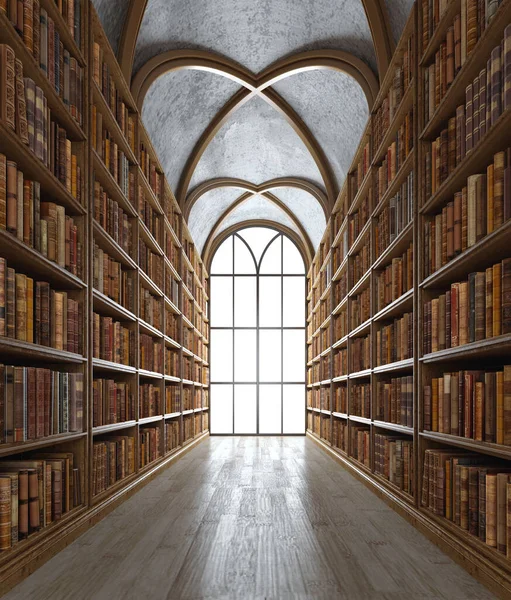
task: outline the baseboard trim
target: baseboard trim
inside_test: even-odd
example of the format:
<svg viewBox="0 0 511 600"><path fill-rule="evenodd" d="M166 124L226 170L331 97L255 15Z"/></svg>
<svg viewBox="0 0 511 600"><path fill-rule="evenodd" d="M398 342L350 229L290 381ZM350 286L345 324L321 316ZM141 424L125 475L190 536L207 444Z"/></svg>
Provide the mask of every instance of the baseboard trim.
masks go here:
<svg viewBox="0 0 511 600"><path fill-rule="evenodd" d="M483 556L474 548L468 545L454 534L441 527L425 512L405 502L356 465L353 461L339 453L314 434L308 431L306 435L328 455L339 463L395 511L408 521L450 557L497 596L505 600L511 598L511 580L508 574L501 569L492 561L492 557Z"/></svg>
<svg viewBox="0 0 511 600"><path fill-rule="evenodd" d="M84 533L91 527L99 522L118 506L138 491L163 471L186 454L209 436L209 431L202 434L163 460L118 491L107 498L102 502L90 508L85 507L78 512L75 518L68 522L56 523L53 531L49 531L39 539L35 540L33 546L26 546L0 567L0 597L5 594Z"/></svg>

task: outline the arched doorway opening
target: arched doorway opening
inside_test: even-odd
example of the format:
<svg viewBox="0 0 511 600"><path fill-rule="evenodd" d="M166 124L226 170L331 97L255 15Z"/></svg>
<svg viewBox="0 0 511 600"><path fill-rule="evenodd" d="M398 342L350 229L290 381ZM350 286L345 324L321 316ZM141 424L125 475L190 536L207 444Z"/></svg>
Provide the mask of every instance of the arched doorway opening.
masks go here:
<svg viewBox="0 0 511 600"><path fill-rule="evenodd" d="M211 434L234 435L280 435L305 433L305 390L306 322L305 303L306 277L304 261L295 243L284 233L268 226L249 226L230 234L218 247L212 259L210 270L211 381L210 430Z"/></svg>

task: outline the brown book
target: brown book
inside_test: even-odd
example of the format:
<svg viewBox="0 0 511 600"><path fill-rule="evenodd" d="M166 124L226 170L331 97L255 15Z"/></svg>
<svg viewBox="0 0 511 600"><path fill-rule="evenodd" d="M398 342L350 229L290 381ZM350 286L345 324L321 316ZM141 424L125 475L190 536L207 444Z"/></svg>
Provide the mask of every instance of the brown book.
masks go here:
<svg viewBox="0 0 511 600"><path fill-rule="evenodd" d="M503 370L503 399L502 419L503 439L502 443L511 447L511 365L504 365ZM499 424L499 415L497 415L498 421Z"/></svg>
<svg viewBox="0 0 511 600"><path fill-rule="evenodd" d="M11 524L12 518L11 495L11 477L0 475L0 550L10 549L12 541Z"/></svg>
<svg viewBox="0 0 511 600"><path fill-rule="evenodd" d="M459 297L458 304L459 308L458 325L458 342L460 346L468 343L468 283L467 281L459 283Z"/></svg>
<svg viewBox="0 0 511 600"><path fill-rule="evenodd" d="M493 174L493 180L494 228L496 229L501 226L504 220L504 182L505 160L506 155L505 152L499 152L494 155Z"/></svg>
<svg viewBox="0 0 511 600"><path fill-rule="evenodd" d="M501 263L493 264L493 296L492 300L493 316L493 336L500 336L502 331L501 312L501 294L502 272L502 267Z"/></svg>
<svg viewBox="0 0 511 600"><path fill-rule="evenodd" d="M23 144L27 145L29 144L26 106L25 91L25 87L23 73L23 64L20 59L16 59L15 66L16 84L16 131L17 135Z"/></svg>
<svg viewBox="0 0 511 600"><path fill-rule="evenodd" d="M0 44L0 119L10 128L14 131L16 130L16 83L15 64L16 60L14 52L11 47L5 44Z"/></svg>
<svg viewBox="0 0 511 600"><path fill-rule="evenodd" d="M501 334L506 334L511 333L511 258L507 258L502 261L501 272L502 270L502 280L501 284L502 288L502 296L501 303L502 301L501 311L502 315L501 330Z"/></svg>
<svg viewBox="0 0 511 600"><path fill-rule="evenodd" d="M486 323L486 304L485 300L486 298L485 289L486 281L484 272L479 272L475 274L475 340L477 341L485 339Z"/></svg>
<svg viewBox="0 0 511 600"><path fill-rule="evenodd" d="M510 482L511 484L511 477L506 473L498 473L497 478L497 546L498 551L506 554L507 519L507 487Z"/></svg>
<svg viewBox="0 0 511 600"><path fill-rule="evenodd" d="M487 474L486 477L486 544L497 549L497 474Z"/></svg>
<svg viewBox="0 0 511 600"><path fill-rule="evenodd" d="M26 341L26 332L27 328L26 323L27 312L26 301L27 277L23 274L16 273L16 339L22 341Z"/></svg>
<svg viewBox="0 0 511 600"><path fill-rule="evenodd" d="M18 202L18 172L16 163L8 160L7 163L7 184L6 207L6 226L8 231L16 235L17 231L17 216L18 210L17 206Z"/></svg>
<svg viewBox="0 0 511 600"><path fill-rule="evenodd" d="M459 293L460 283L454 283L451 285L450 296L451 327L451 334L450 338L451 342L451 347L457 347L459 344L459 331L458 327L459 323Z"/></svg>

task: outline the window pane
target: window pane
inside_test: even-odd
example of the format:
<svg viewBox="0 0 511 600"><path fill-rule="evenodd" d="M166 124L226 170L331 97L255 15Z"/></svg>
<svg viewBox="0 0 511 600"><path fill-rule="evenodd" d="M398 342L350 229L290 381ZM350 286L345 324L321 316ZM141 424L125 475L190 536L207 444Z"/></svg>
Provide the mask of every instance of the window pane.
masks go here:
<svg viewBox="0 0 511 600"><path fill-rule="evenodd" d="M259 325L262 327L277 327L281 326L281 277L260 277L259 282L260 287L259 294L259 302L260 320Z"/></svg>
<svg viewBox="0 0 511 600"><path fill-rule="evenodd" d="M257 323L256 320L257 316L256 312L257 296L257 291L256 276L252 277L235 277L234 282L234 295L235 327L255 327Z"/></svg>
<svg viewBox="0 0 511 600"><path fill-rule="evenodd" d="M287 237L283 236L283 272L287 274L305 274L305 268L303 260L297 248L294 243L290 241Z"/></svg>
<svg viewBox="0 0 511 600"><path fill-rule="evenodd" d="M305 381L305 330L284 330L283 334L284 338L283 355L283 380L289 382L298 382Z"/></svg>
<svg viewBox="0 0 511 600"><path fill-rule="evenodd" d="M260 385L259 390L259 432L262 434L281 434L281 384L277 385Z"/></svg>
<svg viewBox="0 0 511 600"><path fill-rule="evenodd" d="M233 357L233 330L211 330L211 353L212 357L211 364L211 380L214 381L228 382L232 381L233 373L232 363Z"/></svg>
<svg viewBox="0 0 511 600"><path fill-rule="evenodd" d="M272 238L278 233L274 230L262 227L252 227L239 231L238 233L242 238L246 240L254 255L258 263L264 250Z"/></svg>
<svg viewBox="0 0 511 600"><path fill-rule="evenodd" d="M217 250L213 258L211 268L211 274L217 273L224 274L229 274L233 272L233 238L231 235L223 242Z"/></svg>
<svg viewBox="0 0 511 600"><path fill-rule="evenodd" d="M256 329L252 330L235 330L235 381L240 382L256 382L257 377L256 372L256 363L257 359L256 348Z"/></svg>
<svg viewBox="0 0 511 600"><path fill-rule="evenodd" d="M234 434L253 434L257 432L257 385L234 385L234 417L235 421L234 430Z"/></svg>
<svg viewBox="0 0 511 600"><path fill-rule="evenodd" d="M305 385L283 385L283 434L294 434L292 433L303 434L305 431Z"/></svg>
<svg viewBox="0 0 511 600"><path fill-rule="evenodd" d="M210 431L214 434L233 434L233 385L211 385L210 410Z"/></svg>
<svg viewBox="0 0 511 600"><path fill-rule="evenodd" d="M256 274L256 266L253 257L244 241L242 241L239 237L235 236L234 239L235 273L240 274Z"/></svg>
<svg viewBox="0 0 511 600"><path fill-rule="evenodd" d="M259 333L260 338L259 353L260 381L269 382L276 382L281 381L281 330L261 330Z"/></svg>
<svg viewBox="0 0 511 600"><path fill-rule="evenodd" d="M227 277L215 276L210 278L211 284L211 327L232 327L233 296L233 281L232 277Z"/></svg>
<svg viewBox="0 0 511 600"><path fill-rule="evenodd" d="M283 325L287 327L304 327L306 318L305 315L305 300L306 296L305 289L305 277L284 277L283 282L283 302L284 306L283 317Z"/></svg>
<svg viewBox="0 0 511 600"><path fill-rule="evenodd" d="M282 245L282 236L278 236L271 244L263 256L260 269L260 273L269 274L280 274L282 271L282 265L281 261L282 255L281 251Z"/></svg>

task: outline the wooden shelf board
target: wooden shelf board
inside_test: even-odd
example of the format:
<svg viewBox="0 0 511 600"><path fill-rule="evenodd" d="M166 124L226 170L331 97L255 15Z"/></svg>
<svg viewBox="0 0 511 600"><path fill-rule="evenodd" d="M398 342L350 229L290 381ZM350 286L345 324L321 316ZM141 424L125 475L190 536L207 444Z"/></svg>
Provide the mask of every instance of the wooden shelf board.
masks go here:
<svg viewBox="0 0 511 600"><path fill-rule="evenodd" d="M440 443L445 443L449 445L471 450L473 452L489 455L508 460L511 460L511 446L507 446L481 441L476 441L469 438L436 432L428 431L422 431L418 434L424 438Z"/></svg>
<svg viewBox="0 0 511 600"><path fill-rule="evenodd" d="M511 334L506 334L479 341L466 344L452 348L441 350L437 352L426 354L418 360L426 364L470 358L483 358L502 355L503 357L511 351Z"/></svg>
<svg viewBox="0 0 511 600"><path fill-rule="evenodd" d="M139 376L148 378L157 379L163 379L164 375L160 373L144 369L138 369Z"/></svg>
<svg viewBox="0 0 511 600"><path fill-rule="evenodd" d="M22 442L17 442L2 444L0 446L0 457L4 457L19 453L26 452L49 446L72 441L76 441L84 438L87 436L87 432L70 432L66 433L61 433L34 440L29 440Z"/></svg>
<svg viewBox="0 0 511 600"><path fill-rule="evenodd" d="M372 371L376 374L392 372L396 372L405 370L412 369L414 365L414 358L409 358L411 359L407 359L379 366L373 367Z"/></svg>
<svg viewBox="0 0 511 600"><path fill-rule="evenodd" d="M61 363L69 363L80 364L85 363L87 359L81 355L36 344L0 336L0 356L30 359L38 361Z"/></svg>
<svg viewBox="0 0 511 600"><path fill-rule="evenodd" d="M175 315L181 315L181 312L176 305L172 301L168 296L165 296L165 301L167 305Z"/></svg>
<svg viewBox="0 0 511 600"><path fill-rule="evenodd" d="M160 256L164 256L164 252L159 243L151 232L146 225L143 220L139 219L139 237L141 237L145 243L147 247L151 249L153 253L157 254Z"/></svg>
<svg viewBox="0 0 511 600"><path fill-rule="evenodd" d="M415 501L413 496L403 490L389 480L383 476L373 471L372 475L378 482L384 486L388 487L391 493L401 498L405 502L413 506L415 505Z"/></svg>
<svg viewBox="0 0 511 600"><path fill-rule="evenodd" d="M332 416L339 418L348 419L348 415L345 413L334 412L336 411L332 412Z"/></svg>
<svg viewBox="0 0 511 600"><path fill-rule="evenodd" d="M128 215L132 217L138 217L136 211L128 199L124 194L119 185L95 149L93 147L91 151L93 159L94 178L98 180L101 186L113 200L115 200Z"/></svg>
<svg viewBox="0 0 511 600"><path fill-rule="evenodd" d="M164 415L164 419L169 419L176 418L180 416L181 416L181 412L175 412L173 413L168 413Z"/></svg>
<svg viewBox="0 0 511 600"><path fill-rule="evenodd" d="M412 288L381 310L373 317L373 321L376 322L392 318L402 314L408 310L412 310L413 306L413 300L414 290Z"/></svg>
<svg viewBox="0 0 511 600"><path fill-rule="evenodd" d="M345 375L341 375L333 378L332 381L334 383L340 383L345 382L347 381L349 376L346 373Z"/></svg>
<svg viewBox="0 0 511 600"><path fill-rule="evenodd" d="M332 349L335 349L340 348L346 346L348 342L349 334L347 334L337 341L332 345Z"/></svg>
<svg viewBox="0 0 511 600"><path fill-rule="evenodd" d="M166 382L179 383L181 382L181 379L178 377L170 375L165 375L164 377Z"/></svg>
<svg viewBox="0 0 511 600"><path fill-rule="evenodd" d="M121 422L99 426L93 427L92 430L92 435L95 436L100 435L114 431L120 430L136 426L138 421L134 420L131 420L129 421Z"/></svg>
<svg viewBox="0 0 511 600"><path fill-rule="evenodd" d="M410 427L398 424L377 420L373 420L372 423L376 427L393 431L409 435L414 435L414 431L413 427Z"/></svg>
<svg viewBox="0 0 511 600"><path fill-rule="evenodd" d="M447 31L452 24L453 26L454 17L460 13L460 0L451 0L446 6L444 11L425 49L419 62L419 66L422 67L426 66L435 56L436 52L439 48L440 44L445 40Z"/></svg>
<svg viewBox="0 0 511 600"><path fill-rule="evenodd" d="M349 296L352 297L357 295L370 284L371 268L371 266L364 274L357 282L357 283L353 285L351 289L348 293Z"/></svg>
<svg viewBox="0 0 511 600"><path fill-rule="evenodd" d="M131 366L127 366L122 364L104 360L97 358L92 358L93 370L108 371L115 371L130 374L136 374L137 370L136 368Z"/></svg>
<svg viewBox="0 0 511 600"><path fill-rule="evenodd" d="M371 419L354 415L349 414L348 417L349 420L352 421L363 424L370 425L371 423Z"/></svg>
<svg viewBox="0 0 511 600"><path fill-rule="evenodd" d="M348 215L352 215L356 212L367 195L371 187L373 171L374 170L372 166L369 166L368 170L348 210Z"/></svg>
<svg viewBox="0 0 511 600"><path fill-rule="evenodd" d="M361 371L355 372L349 374L349 379L353 379L369 377L371 376L371 369L366 369Z"/></svg>
<svg viewBox="0 0 511 600"><path fill-rule="evenodd" d="M154 296L164 297L164 293L140 267L139 271L139 275L141 284L149 290Z"/></svg>
<svg viewBox="0 0 511 600"><path fill-rule="evenodd" d="M369 237L369 231L371 227L372 221L371 217L369 217L354 241L349 248L348 253L349 257L350 256L356 255L360 250Z"/></svg>
<svg viewBox="0 0 511 600"><path fill-rule="evenodd" d="M375 214L378 214L388 201L390 199L394 197L411 170L413 169L414 159L416 151L414 147L410 152L401 166L398 170L393 180L389 184L386 191L383 194L375 209Z"/></svg>
<svg viewBox="0 0 511 600"><path fill-rule="evenodd" d="M143 319L139 318L138 320L140 329L142 332L157 338L161 340L164 336L164 334L156 328L145 321Z"/></svg>
<svg viewBox="0 0 511 600"><path fill-rule="evenodd" d="M393 258L401 256L411 243L413 239L414 222L412 221L403 229L385 250L374 262L372 266L373 270L381 269L391 263Z"/></svg>
<svg viewBox="0 0 511 600"><path fill-rule="evenodd" d="M137 265L135 261L104 229L97 221L93 220L93 231L94 239L100 248L107 252L111 257L120 262L126 267L133 270L137 269Z"/></svg>
<svg viewBox="0 0 511 600"><path fill-rule="evenodd" d="M101 312L107 316L114 317L120 320L134 322L138 321L137 320L136 316L131 312L116 302L94 288L92 289L93 296L93 305L95 312Z"/></svg>
<svg viewBox="0 0 511 600"><path fill-rule="evenodd" d="M370 331L371 327L372 320L373 319L369 318L354 329L349 333L349 338L352 338L357 337L363 335L369 331Z"/></svg>
<svg viewBox="0 0 511 600"><path fill-rule="evenodd" d="M138 423L138 425L144 425L157 422L163 420L163 415L157 415L155 416L151 416L147 417L139 418Z"/></svg>
<svg viewBox="0 0 511 600"><path fill-rule="evenodd" d="M164 338L165 343L169 346L177 349L181 348L180 344L179 344L174 340L170 337L165 335Z"/></svg>
<svg viewBox="0 0 511 600"><path fill-rule="evenodd" d="M161 216L164 212L156 195L150 185L139 163L137 168L139 176L138 179L143 188L147 198L150 202L152 206Z"/></svg>
<svg viewBox="0 0 511 600"><path fill-rule="evenodd" d="M138 477L139 473L135 472L128 475L122 479L117 481L105 490L97 494L92 497L92 506L94 506L101 503L111 496L118 492L131 483Z"/></svg>

